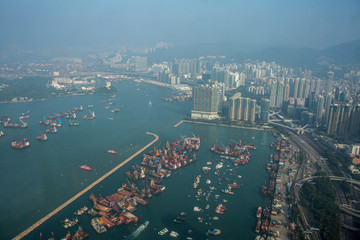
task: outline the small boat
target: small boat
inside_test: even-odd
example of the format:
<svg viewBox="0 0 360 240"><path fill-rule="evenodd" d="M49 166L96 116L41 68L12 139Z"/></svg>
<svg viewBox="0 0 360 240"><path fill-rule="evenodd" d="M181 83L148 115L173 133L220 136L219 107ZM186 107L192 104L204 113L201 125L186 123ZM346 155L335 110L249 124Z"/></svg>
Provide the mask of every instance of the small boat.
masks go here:
<svg viewBox="0 0 360 240"><path fill-rule="evenodd" d="M207 234L210 235L208 234L216 236L221 234L221 230L217 229L212 229L214 230L208 230Z"/></svg>
<svg viewBox="0 0 360 240"><path fill-rule="evenodd" d="M217 164L215 168L218 169L222 168L223 167L223 163L221 162L218 164Z"/></svg>
<svg viewBox="0 0 360 240"><path fill-rule="evenodd" d="M117 154L117 152L113 150L108 150L108 153L115 154Z"/></svg>
<svg viewBox="0 0 360 240"><path fill-rule="evenodd" d="M178 237L179 235L177 232L173 231L171 231L169 235L169 236L174 237Z"/></svg>
<svg viewBox="0 0 360 240"><path fill-rule="evenodd" d="M85 165L81 165L80 168L84 170L90 171L93 169L89 167L90 166Z"/></svg>
<svg viewBox="0 0 360 240"><path fill-rule="evenodd" d="M76 218L72 220L70 220L66 218L64 221L63 227L66 228L64 229L70 228L74 226L78 223L78 219Z"/></svg>
<svg viewBox="0 0 360 240"><path fill-rule="evenodd" d="M4 136L4 135L3 131L0 131L0 137Z"/></svg>
<svg viewBox="0 0 360 240"><path fill-rule="evenodd" d="M168 231L168 229L166 228L163 229L158 232L159 235L163 235L167 233Z"/></svg>
<svg viewBox="0 0 360 240"><path fill-rule="evenodd" d="M196 206L194 206L193 210L196 212L200 212L202 209Z"/></svg>
<svg viewBox="0 0 360 240"><path fill-rule="evenodd" d="M79 126L79 123L78 122L70 121L69 124L69 126Z"/></svg>
<svg viewBox="0 0 360 240"><path fill-rule="evenodd" d="M110 111L113 113L115 113L120 111L120 109L116 108L118 109L114 109Z"/></svg>

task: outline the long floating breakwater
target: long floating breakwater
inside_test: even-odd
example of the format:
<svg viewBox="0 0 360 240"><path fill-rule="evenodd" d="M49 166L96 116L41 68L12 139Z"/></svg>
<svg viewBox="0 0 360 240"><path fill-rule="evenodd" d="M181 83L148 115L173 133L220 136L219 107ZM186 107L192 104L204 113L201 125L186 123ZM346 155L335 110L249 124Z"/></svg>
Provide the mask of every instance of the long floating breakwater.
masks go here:
<svg viewBox="0 0 360 240"><path fill-rule="evenodd" d="M81 191L61 205L47 215L41 219L24 231L18 235L12 240L16 240L21 239L23 238L46 221L63 209L80 197L102 181L106 178L112 174L124 165L130 161L141 153L146 149L155 143L159 139L158 135L154 134L155 133L146 132L146 134L151 135L155 137L156 138L139 150L121 163L108 172Z"/></svg>

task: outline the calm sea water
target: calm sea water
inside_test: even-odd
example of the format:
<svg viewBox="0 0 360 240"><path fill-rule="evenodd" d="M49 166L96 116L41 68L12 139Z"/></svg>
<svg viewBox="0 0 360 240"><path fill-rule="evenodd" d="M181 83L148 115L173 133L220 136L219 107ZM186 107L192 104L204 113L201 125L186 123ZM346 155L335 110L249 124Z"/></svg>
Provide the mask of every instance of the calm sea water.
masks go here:
<svg viewBox="0 0 360 240"><path fill-rule="evenodd" d="M146 220L150 222L149 226L139 234L137 239L170 239L169 235L159 236L156 232L165 227L180 234L179 239L185 239L187 230L192 229L195 233L192 239L255 239L254 229L256 224L255 212L258 206L269 204L271 199L262 197L260 193L261 185L267 181L268 177L265 166L271 152L269 145L274 139L270 132L186 123L174 129L174 125L190 112L191 106L189 102L180 104L163 102L160 97L170 95L170 90L146 84L139 86L133 82L120 82L114 85L120 90L112 100L109 96L76 96L56 98L45 101L26 103L0 104L0 116L8 114L13 122L17 122L17 118L22 112L31 111L27 129L2 129L6 135L0 139L0 239L11 239L128 157L154 138L145 134L147 131L156 133L160 138L156 145L161 146L178 138L180 134L189 136L193 133L201 137L201 147L198 153L196 162L173 173L171 177L163 183L166 187L166 191L158 196L153 196L147 206L140 206L134 214L142 218L140 223ZM87 197L91 192L105 196L112 194L126 181L125 174L133 164L141 162L141 156L138 156L89 192L61 211L30 234L24 239L40 239L40 231L43 235L43 239L49 239L52 231L58 240L68 232L60 226L63 219L75 217L74 211L83 206L93 206ZM201 173L201 168L209 161L220 162L220 157L208 151L215 142L226 144L239 139L244 143L256 144L257 150L252 151L251 161L248 165L235 167L226 161L220 175L214 175L215 163L211 165L212 171L207 175L202 174L201 188L209 192L209 185L218 188L212 193L207 202L203 196L199 202L195 197L197 190L192 188L193 177ZM65 118L57 134L48 135L48 142L39 142L34 138L47 128L39 125L39 121L48 114L57 113L81 106L86 110L77 114L80 127L69 127ZM99 236L90 225L90 216L84 215L78 218L83 229L91 235L88 239L126 239L138 227L132 224L116 227ZM241 182L241 190L235 190L235 195L224 195L220 191L226 184L219 185L219 180L227 177ZM12 138L18 139L29 137L31 146L23 150L15 150L10 147ZM82 116L88 113L87 106L93 104L97 119L90 121L82 121ZM215 214L213 210L224 199L228 200L225 204L229 210L223 215ZM207 237L204 232L213 228L219 228L223 232L221 237ZM187 212L186 220L180 225L172 222L182 211ZM197 217L208 219L216 215L220 218L219 221L198 222ZM84 171L78 167L85 163L94 169L90 172ZM107 153L108 148L115 150L120 154L112 155ZM110 113L110 109L124 107L117 113ZM200 212L193 212L194 205L204 209ZM205 184L206 179L211 180L211 185ZM219 200L214 199L216 194L220 195ZM206 210L207 203L211 207ZM110 106L109 101L116 105ZM236 175L242 175L241 180ZM108 100L104 104L101 100ZM109 110L104 109L109 106Z"/></svg>

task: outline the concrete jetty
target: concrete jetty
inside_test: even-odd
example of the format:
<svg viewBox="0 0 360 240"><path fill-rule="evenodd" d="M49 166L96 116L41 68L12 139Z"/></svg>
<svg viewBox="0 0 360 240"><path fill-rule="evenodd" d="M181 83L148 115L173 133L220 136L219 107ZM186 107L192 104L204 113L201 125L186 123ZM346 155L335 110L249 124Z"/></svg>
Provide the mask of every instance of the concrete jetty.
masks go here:
<svg viewBox="0 0 360 240"><path fill-rule="evenodd" d="M177 127L185 121L182 120L175 125L174 124L175 129Z"/></svg>
<svg viewBox="0 0 360 240"><path fill-rule="evenodd" d="M146 134L151 135L155 137L156 138L125 160L108 172L81 191L68 200L51 212L24 231L12 239L15 240L21 239L23 238L43 223L49 219L63 209L80 197L102 181L120 168L127 163L137 156L153 144L159 139L158 135L154 134L155 133L146 132Z"/></svg>

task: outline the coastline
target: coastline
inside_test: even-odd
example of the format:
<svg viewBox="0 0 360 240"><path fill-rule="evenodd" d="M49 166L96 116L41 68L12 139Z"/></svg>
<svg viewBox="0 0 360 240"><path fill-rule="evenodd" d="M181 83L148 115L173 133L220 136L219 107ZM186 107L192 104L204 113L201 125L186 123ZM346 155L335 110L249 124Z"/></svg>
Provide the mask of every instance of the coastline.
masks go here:
<svg viewBox="0 0 360 240"><path fill-rule="evenodd" d="M225 127L236 128L248 129L262 131L270 131L274 129L272 128L260 128L252 127L240 126L230 125L219 123L210 123L204 122L193 120L183 120L183 122L195 123L199 124L212 125Z"/></svg>
<svg viewBox="0 0 360 240"><path fill-rule="evenodd" d="M166 87L169 85L161 82L160 82L152 80L140 80L140 81L148 83L159 86Z"/></svg>

